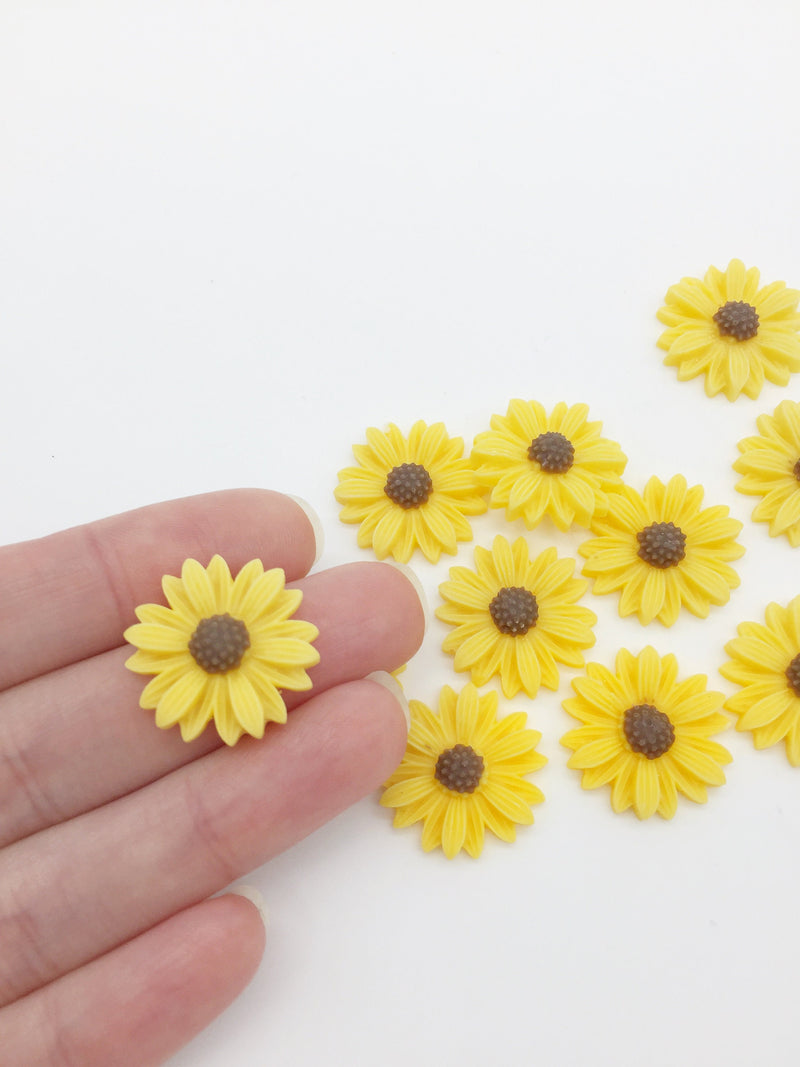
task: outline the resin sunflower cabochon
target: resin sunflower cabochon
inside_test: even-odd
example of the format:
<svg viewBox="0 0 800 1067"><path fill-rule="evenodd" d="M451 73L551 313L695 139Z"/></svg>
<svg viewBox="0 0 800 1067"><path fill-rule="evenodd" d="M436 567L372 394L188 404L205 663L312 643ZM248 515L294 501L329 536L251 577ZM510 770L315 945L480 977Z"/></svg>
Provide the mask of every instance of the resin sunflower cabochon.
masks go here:
<svg viewBox="0 0 800 1067"><path fill-rule="evenodd" d="M783 386L788 384L791 374L800 371L800 317L798 310L800 291L790 289L780 280L761 287L759 270L752 267L747 269L741 260L732 259L724 271L710 266L703 279L686 277L669 289L657 317L666 327L657 344L667 352L663 363L677 368L678 378L683 381L703 375L706 395L715 396L721 393L731 402L743 394L752 399L758 397L766 381Z"/></svg>
<svg viewBox="0 0 800 1067"><path fill-rule="evenodd" d="M312 644L319 634L314 624L292 618L302 602L302 592L285 588L285 572L277 567L266 571L258 558L244 565L234 580L226 562L216 554L206 568L193 558L184 561L180 578L168 575L161 580L168 607L149 603L136 608L137 623L126 630L123 638L138 649L125 663L135 673L155 675L141 693L140 707L155 710L157 726L166 729L178 724L185 742L197 738L212 719L222 740L231 746L245 733L260 739L268 722L285 723L287 712L280 690L305 691L313 684L305 671L320 660Z"/></svg>

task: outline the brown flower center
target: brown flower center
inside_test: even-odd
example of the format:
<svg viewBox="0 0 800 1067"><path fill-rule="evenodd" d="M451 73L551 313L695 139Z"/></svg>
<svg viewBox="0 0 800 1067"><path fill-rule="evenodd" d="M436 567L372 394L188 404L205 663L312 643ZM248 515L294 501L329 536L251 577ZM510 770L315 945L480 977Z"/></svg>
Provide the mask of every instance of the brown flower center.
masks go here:
<svg viewBox="0 0 800 1067"><path fill-rule="evenodd" d="M574 446L565 436L558 432L547 432L540 435L532 441L528 449L528 458L539 463L542 472L562 474L570 469L574 461Z"/></svg>
<svg viewBox="0 0 800 1067"><path fill-rule="evenodd" d="M650 704L632 706L625 712L623 725L625 736L633 751L643 755L650 760L655 759L665 754L675 741L674 728L668 716Z"/></svg>
<svg viewBox="0 0 800 1067"><path fill-rule="evenodd" d="M484 760L471 746L458 744L453 747L441 753L437 761L435 771L435 778L449 790L459 793L472 793L477 788L484 770Z"/></svg>
<svg viewBox="0 0 800 1067"><path fill-rule="evenodd" d="M433 483L430 475L424 466L414 463L404 463L395 467L389 472L384 488L385 494L396 504L405 509L417 508L426 503L433 489Z"/></svg>
<svg viewBox="0 0 800 1067"><path fill-rule="evenodd" d="M793 468L793 474L796 480L800 483L800 459L799 457Z"/></svg>
<svg viewBox="0 0 800 1067"><path fill-rule="evenodd" d="M728 301L714 314L713 319L717 324L720 336L730 336L739 341L749 340L757 335L759 326L759 317L755 307L743 301Z"/></svg>
<svg viewBox="0 0 800 1067"><path fill-rule="evenodd" d="M656 522L638 532L636 536L640 546L638 552L638 556L650 565L660 569L665 569L675 566L685 558L686 534L673 523Z"/></svg>
<svg viewBox="0 0 800 1067"><path fill-rule="evenodd" d="M223 673L239 666L245 652L250 646L250 637L245 623L226 613L202 619L198 624L189 642L189 651L199 666L209 674Z"/></svg>
<svg viewBox="0 0 800 1067"><path fill-rule="evenodd" d="M537 623L539 612L537 600L533 593L523 587L505 587L500 589L489 605L489 610L494 624L501 633L514 636L522 636Z"/></svg>
<svg viewBox="0 0 800 1067"><path fill-rule="evenodd" d="M795 694L796 696L800 697L800 652L793 659L786 670L786 676L789 687Z"/></svg>

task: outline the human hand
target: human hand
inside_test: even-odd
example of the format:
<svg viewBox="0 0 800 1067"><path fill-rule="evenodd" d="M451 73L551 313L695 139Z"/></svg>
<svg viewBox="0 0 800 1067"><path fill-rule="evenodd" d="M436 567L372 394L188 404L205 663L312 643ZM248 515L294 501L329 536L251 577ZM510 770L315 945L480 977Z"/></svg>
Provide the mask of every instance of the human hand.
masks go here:
<svg viewBox="0 0 800 1067"><path fill-rule="evenodd" d="M397 697L364 675L398 667L414 653L423 637L424 613L415 590L399 570L381 563L355 563L304 577L315 559L315 536L310 521L291 498L258 490L236 490L159 504L34 541L0 549L0 1057L3 1067L146 1065L163 1061L220 1013L251 979L264 949L264 929L256 908L242 896L208 897L297 841L379 785L402 758L407 730ZM320 663L309 671L314 687L309 693L285 693L289 723L270 727L261 742L245 736L233 749L222 745L212 723L194 743L183 743L177 728L162 732L137 702L145 681L123 668L131 649L120 645L138 603L161 602L160 576L179 573L184 558L207 560L218 551L236 573L251 557L281 568L305 595L298 615L318 626Z"/></svg>

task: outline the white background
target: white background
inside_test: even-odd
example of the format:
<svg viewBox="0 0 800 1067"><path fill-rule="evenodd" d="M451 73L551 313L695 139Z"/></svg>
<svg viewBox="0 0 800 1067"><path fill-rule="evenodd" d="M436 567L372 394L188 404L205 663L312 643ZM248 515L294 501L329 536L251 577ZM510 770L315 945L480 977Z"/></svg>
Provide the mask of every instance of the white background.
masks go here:
<svg viewBox="0 0 800 1067"><path fill-rule="evenodd" d="M662 367L655 313L669 284L736 257L800 288L797 3L501 2L51 2L0 2L0 345L0 539L15 541L161 499L236 485L265 485L306 496L322 514L329 538L321 566L358 558L354 527L340 526L331 490L367 425L442 420L468 443L513 396L586 403L630 457L625 479L640 489L648 475L682 472L745 522L741 588L705 622L685 616L670 630L616 617L617 597L585 598L599 616L593 658L610 665L619 646L677 652L683 673L708 672L712 687L732 691L716 672L737 624L800 592L799 553L748 520L753 501L734 493L736 442L785 396L800 400L800 381L730 404ZM729 731L730 779L702 808L683 800L672 823L612 815L607 789L585 794L558 740L572 722L559 707L574 673L563 671L561 692L502 704L529 712L550 764L534 778L548 797L513 847L492 840L478 862L421 853L418 828L397 832L372 797L248 879L266 894L273 920L263 967L231 1010L173 1060L175 1067L321 1063L363 1065L779 1065L796 1063L800 778L779 747L757 754L748 735ZM404 678L409 695L433 703L442 684L462 684L440 647L446 627L436 621ZM573 554L584 535L541 526L528 540ZM477 542L525 530L494 513L473 522ZM451 559L437 568L414 561L433 602Z"/></svg>

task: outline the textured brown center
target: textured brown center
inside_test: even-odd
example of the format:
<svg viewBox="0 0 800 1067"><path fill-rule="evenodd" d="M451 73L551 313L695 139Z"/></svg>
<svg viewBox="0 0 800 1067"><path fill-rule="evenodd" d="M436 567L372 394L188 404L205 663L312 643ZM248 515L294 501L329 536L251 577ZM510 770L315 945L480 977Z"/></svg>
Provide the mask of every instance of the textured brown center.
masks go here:
<svg viewBox="0 0 800 1067"><path fill-rule="evenodd" d="M426 503L433 489L432 479L425 467L415 463L406 463L394 467L389 473L384 488L386 495L396 504L405 509L417 508Z"/></svg>
<svg viewBox="0 0 800 1067"><path fill-rule="evenodd" d="M791 662L785 672L789 687L800 698L800 652Z"/></svg>
<svg viewBox="0 0 800 1067"><path fill-rule="evenodd" d="M755 307L743 301L729 301L720 307L713 317L718 326L720 336L731 336L740 342L755 337L758 332L759 318Z"/></svg>
<svg viewBox="0 0 800 1067"><path fill-rule="evenodd" d="M524 635L530 628L535 626L539 615L537 600L533 593L522 587L505 587L500 589L489 605L489 610L494 624L501 633L516 636Z"/></svg>
<svg viewBox="0 0 800 1067"><path fill-rule="evenodd" d="M662 569L666 569L675 566L685 558L686 536L681 529L672 523L656 522L636 534L640 546L638 552L638 556L652 566Z"/></svg>
<svg viewBox="0 0 800 1067"><path fill-rule="evenodd" d="M449 790L460 793L472 793L477 788L484 770L484 760L471 746L458 744L453 747L441 753L437 761L435 771L435 778Z"/></svg>
<svg viewBox="0 0 800 1067"><path fill-rule="evenodd" d="M799 457L793 468L793 474L796 480L800 482L800 459Z"/></svg>
<svg viewBox="0 0 800 1067"><path fill-rule="evenodd" d="M540 435L532 441L528 449L528 458L539 463L541 470L547 473L564 473L570 469L574 461L574 446L565 436L558 432L547 432Z"/></svg>
<svg viewBox="0 0 800 1067"><path fill-rule="evenodd" d="M226 613L201 620L190 639L188 647L191 654L199 666L209 674L223 673L239 666L245 652L250 646L250 638L247 628L243 622Z"/></svg>
<svg viewBox="0 0 800 1067"><path fill-rule="evenodd" d="M675 739L674 728L668 716L650 704L643 704L627 709L624 716L624 732L627 740L633 750L651 760L662 756L670 749Z"/></svg>

